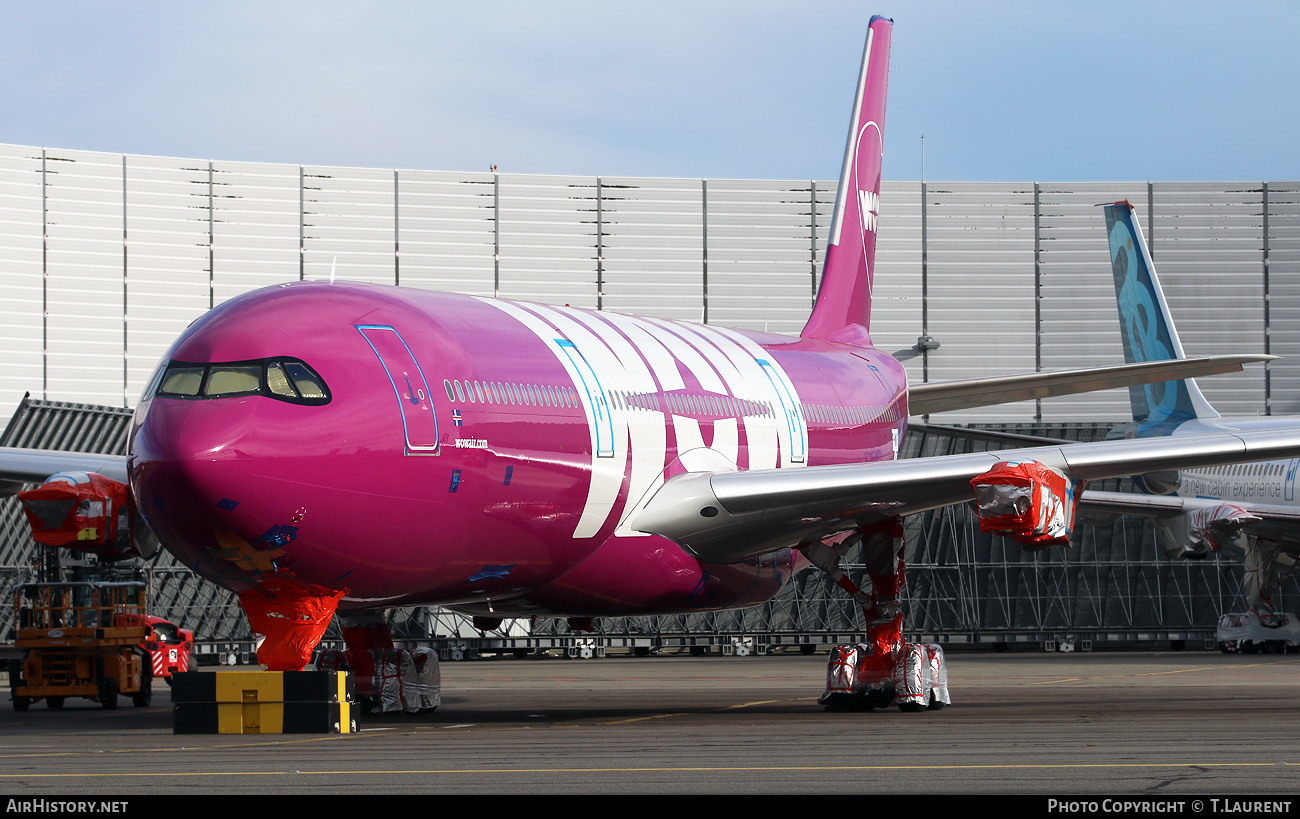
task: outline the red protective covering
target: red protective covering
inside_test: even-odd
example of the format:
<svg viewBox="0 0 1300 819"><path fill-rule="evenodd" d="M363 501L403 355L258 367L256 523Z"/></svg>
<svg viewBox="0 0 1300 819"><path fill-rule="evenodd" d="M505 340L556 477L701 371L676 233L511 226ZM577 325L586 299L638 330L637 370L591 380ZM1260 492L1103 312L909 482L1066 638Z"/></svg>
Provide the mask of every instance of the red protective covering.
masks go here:
<svg viewBox="0 0 1300 819"><path fill-rule="evenodd" d="M904 531L901 518L890 518L863 528L862 532L866 540L863 551L867 572L872 584L871 604L862 608L867 624L867 643L872 651L859 661L857 673L859 683L872 682L890 678L903 649L902 624L902 611L899 599L904 583Z"/></svg>
<svg viewBox="0 0 1300 819"><path fill-rule="evenodd" d="M1203 554L1207 549L1219 549L1234 542L1245 525L1259 522L1261 518L1234 504L1226 503L1194 510L1188 515L1188 536L1187 551L1194 554Z"/></svg>
<svg viewBox="0 0 1300 819"><path fill-rule="evenodd" d="M38 543L92 552L105 557L121 557L134 550L130 532L134 509L131 503L129 486L96 473L59 473L36 489L20 492L19 498L35 539Z"/></svg>
<svg viewBox="0 0 1300 819"><path fill-rule="evenodd" d="M981 531L1001 534L1034 548L1068 544L1075 517L1076 500L1081 484L1066 477L1062 472L1036 461L1003 461L970 482L976 498Z"/></svg>
<svg viewBox="0 0 1300 819"><path fill-rule="evenodd" d="M316 586L279 575L269 575L262 578L260 587L239 593L239 599L254 632L266 637L257 650L259 664L272 671L299 671L310 661L312 652L326 629L345 590L338 591Z"/></svg>
<svg viewBox="0 0 1300 819"><path fill-rule="evenodd" d="M376 651L382 654L395 648L390 629L381 615L364 620L372 620L358 625L346 625L341 615L340 630L347 646L345 657L347 665L353 672L359 694L372 697L375 693L373 682L376 667L375 658Z"/></svg>

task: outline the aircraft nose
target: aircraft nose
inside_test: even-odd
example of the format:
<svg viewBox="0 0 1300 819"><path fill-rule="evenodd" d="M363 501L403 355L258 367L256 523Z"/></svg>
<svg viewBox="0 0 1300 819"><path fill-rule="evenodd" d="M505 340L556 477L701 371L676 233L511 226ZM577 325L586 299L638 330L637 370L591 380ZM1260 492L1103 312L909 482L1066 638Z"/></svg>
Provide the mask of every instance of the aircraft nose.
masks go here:
<svg viewBox="0 0 1300 819"><path fill-rule="evenodd" d="M136 428L130 463L131 484L139 509L163 543L176 552L187 552L212 545L203 541L213 530L214 525L231 524L218 518L229 512L227 499L248 481L243 445L249 433L250 415L239 399L222 402L155 399Z"/></svg>

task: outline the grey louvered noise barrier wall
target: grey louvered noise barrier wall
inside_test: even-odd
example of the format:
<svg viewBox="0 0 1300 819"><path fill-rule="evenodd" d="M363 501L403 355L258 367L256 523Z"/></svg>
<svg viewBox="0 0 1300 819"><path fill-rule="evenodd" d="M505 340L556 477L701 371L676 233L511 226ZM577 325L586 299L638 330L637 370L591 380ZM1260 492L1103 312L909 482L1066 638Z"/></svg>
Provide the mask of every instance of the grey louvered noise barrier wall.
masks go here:
<svg viewBox="0 0 1300 819"><path fill-rule="evenodd" d="M0 416L11 412L25 391L46 399L130 406L170 342L205 309L254 288L301 278L340 278L540 301L797 334L811 305L834 201L834 182L548 176L259 164L110 154L4 145L0 155ZM1096 203L1126 198L1135 203L1189 354L1269 351L1285 360L1201 384L1210 400L1224 414L1300 413L1300 183L1142 182L1082 183L885 182L882 192L872 337L885 350L906 352L924 331L942 347L906 361L913 382L1115 363L1122 359L1103 220ZM950 413L937 420L994 422L1119 420L1129 413L1124 391Z"/></svg>

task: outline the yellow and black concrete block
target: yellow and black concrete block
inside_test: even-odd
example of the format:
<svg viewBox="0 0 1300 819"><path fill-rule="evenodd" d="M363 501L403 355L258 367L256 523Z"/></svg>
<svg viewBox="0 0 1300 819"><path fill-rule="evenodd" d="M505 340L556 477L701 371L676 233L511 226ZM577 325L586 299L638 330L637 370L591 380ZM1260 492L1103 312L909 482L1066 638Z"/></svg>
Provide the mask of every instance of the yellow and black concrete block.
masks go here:
<svg viewBox="0 0 1300 819"><path fill-rule="evenodd" d="M172 697L174 713L174 734L212 733L225 734L349 733L356 732L356 699L351 676L346 672L311 671L220 671L216 672L189 672L173 675Z"/></svg>

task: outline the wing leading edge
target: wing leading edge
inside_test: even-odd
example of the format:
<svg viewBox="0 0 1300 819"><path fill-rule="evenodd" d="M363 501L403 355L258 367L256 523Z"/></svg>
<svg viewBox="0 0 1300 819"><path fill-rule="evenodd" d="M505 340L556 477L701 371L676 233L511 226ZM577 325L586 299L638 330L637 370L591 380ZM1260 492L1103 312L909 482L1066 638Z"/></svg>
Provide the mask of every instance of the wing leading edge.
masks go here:
<svg viewBox="0 0 1300 819"><path fill-rule="evenodd" d="M1258 430L1150 439L1134 439L867 463L721 473L686 473L669 479L631 523L635 530L668 537L702 560L721 563L735 562L831 535L886 516L912 514L972 499L971 480L1002 460L1037 460L1084 481L1126 476L1141 472L1285 458L1300 455L1300 430Z"/></svg>
<svg viewBox="0 0 1300 819"><path fill-rule="evenodd" d="M124 483L129 480L126 456L6 447L0 447L0 496L15 494L27 483L41 484L57 472L95 472Z"/></svg>

